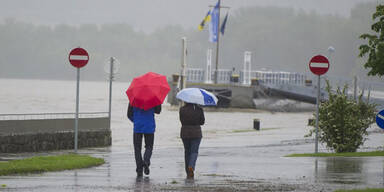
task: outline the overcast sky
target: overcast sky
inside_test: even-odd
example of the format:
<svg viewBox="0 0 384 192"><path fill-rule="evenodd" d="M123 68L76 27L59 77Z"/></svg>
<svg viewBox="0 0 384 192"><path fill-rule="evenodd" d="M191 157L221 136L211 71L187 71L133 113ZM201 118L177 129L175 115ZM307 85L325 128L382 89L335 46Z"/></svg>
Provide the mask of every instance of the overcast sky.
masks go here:
<svg viewBox="0 0 384 192"><path fill-rule="evenodd" d="M127 23L133 25L135 29L150 32L157 27L167 24L180 24L186 27L194 27L198 25L208 10L208 6L215 4L218 0L1 0L0 13L0 21L4 21L4 18L15 18L22 21L38 24L46 24L53 25L63 23L73 25L88 23L102 24L107 23ZM296 9L302 9L306 11L315 11L321 14L336 14L348 17L352 7L358 2L375 1L379 0L222 0L222 5L231 7L231 13L240 7L255 6L269 6L292 7Z"/></svg>

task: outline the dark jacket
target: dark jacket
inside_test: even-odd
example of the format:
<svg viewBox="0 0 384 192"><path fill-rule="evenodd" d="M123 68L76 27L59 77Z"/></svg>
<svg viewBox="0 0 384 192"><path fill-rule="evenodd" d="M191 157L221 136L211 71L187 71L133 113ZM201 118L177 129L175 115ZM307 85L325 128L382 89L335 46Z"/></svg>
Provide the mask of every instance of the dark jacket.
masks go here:
<svg viewBox="0 0 384 192"><path fill-rule="evenodd" d="M155 132L155 128L156 126L155 124L154 113L159 114L160 114L161 110L161 105L159 105L153 108L146 110L146 111L142 109L128 105L127 115L130 120L134 123L134 132L137 133L145 133L150 134Z"/></svg>
<svg viewBox="0 0 384 192"><path fill-rule="evenodd" d="M179 113L180 121L182 125L180 135L180 137L184 139L191 138L202 138L202 133L200 124L202 126L205 122L204 112L202 108L195 104L191 104L187 103L187 104L180 108Z"/></svg>

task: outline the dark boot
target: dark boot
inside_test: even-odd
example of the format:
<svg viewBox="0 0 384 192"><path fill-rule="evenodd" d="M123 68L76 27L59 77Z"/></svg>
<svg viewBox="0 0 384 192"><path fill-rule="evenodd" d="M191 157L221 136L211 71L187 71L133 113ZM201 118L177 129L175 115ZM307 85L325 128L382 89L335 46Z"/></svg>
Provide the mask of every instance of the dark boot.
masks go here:
<svg viewBox="0 0 384 192"><path fill-rule="evenodd" d="M145 163L144 162L144 167L143 165L145 175L149 175L150 173L149 165Z"/></svg>
<svg viewBox="0 0 384 192"><path fill-rule="evenodd" d="M194 177L194 171L192 167L188 167L187 174L187 178L189 179L193 179Z"/></svg>
<svg viewBox="0 0 384 192"><path fill-rule="evenodd" d="M137 175L137 177L142 177L143 175L143 169L136 169Z"/></svg>

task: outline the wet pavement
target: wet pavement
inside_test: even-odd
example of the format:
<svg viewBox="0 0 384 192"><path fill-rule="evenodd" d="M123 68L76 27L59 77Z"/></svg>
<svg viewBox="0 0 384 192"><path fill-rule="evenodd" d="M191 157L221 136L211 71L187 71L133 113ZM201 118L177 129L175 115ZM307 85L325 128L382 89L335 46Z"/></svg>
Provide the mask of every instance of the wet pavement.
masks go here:
<svg viewBox="0 0 384 192"><path fill-rule="evenodd" d="M295 142L272 145L233 147L201 147L197 165L195 180L185 180L182 148L155 148L152 159L151 174L142 178L136 178L133 152L129 147L115 147L80 150L79 153L105 158L106 163L102 166L85 169L35 174L0 177L0 184L6 184L0 191L134 191L261 191L332 191L336 189L346 189L371 187L383 187L384 157L365 157L361 158L351 157L314 158L306 157L296 158L284 157L284 155L298 152L309 151L313 148L313 143L302 142L298 144L296 139Z"/></svg>

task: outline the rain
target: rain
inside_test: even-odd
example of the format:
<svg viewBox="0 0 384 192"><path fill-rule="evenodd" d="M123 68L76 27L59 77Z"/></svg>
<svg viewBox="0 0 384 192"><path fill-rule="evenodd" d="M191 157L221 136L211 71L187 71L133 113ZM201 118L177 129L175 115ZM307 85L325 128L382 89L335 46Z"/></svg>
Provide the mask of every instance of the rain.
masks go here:
<svg viewBox="0 0 384 192"><path fill-rule="evenodd" d="M99 166L81 169L13 175L0 175L0 191L229 191L329 191L374 188L384 188L384 165L382 156L356 157L288 157L293 154L333 153L337 150L327 145L322 131L319 137L315 136L317 106L315 102L320 102L320 115L324 115L321 106L346 86L343 94L349 103L358 101L375 104L373 113L379 118L384 116L384 85L381 74L370 75L370 68L364 67L370 55L360 56L360 46L368 43L367 39L359 38L363 33L374 34L372 15L384 1L378 0L221 0L220 18L216 34L212 34L215 6L219 0L117 0L113 1L97 0L69 1L49 0L3 0L0 12L0 163L30 157L76 153L104 159L105 163ZM134 141L137 125L129 119L128 104L140 110L162 105L161 112L154 114L155 127L150 173L140 176L136 166ZM183 125L180 118L181 108L185 102L204 110L205 122L200 126L202 136L192 180L187 169L181 132ZM377 124L371 114L371 121L364 131L362 144L357 148L357 152L383 151L384 138L379 119ZM147 91L134 99L130 94L138 93L128 89L134 86L134 80L149 73L161 76L162 87L154 92L154 100ZM186 88L194 88L194 94L200 94L191 100L185 96L175 96ZM142 99L148 96L151 107L141 108ZM328 68L319 75L310 68ZM150 81L149 89L155 90L154 86L160 79ZM312 59L319 54L328 61ZM360 114L345 118L352 122ZM329 93L326 89L327 80L332 87ZM333 115L351 114L351 110ZM43 141L45 136L57 141ZM63 134L68 133L70 138L67 142ZM216 35L216 42L212 42L212 35ZM38 139L28 144L30 138ZM145 89L136 84L138 90ZM147 143L143 141L143 152Z"/></svg>

